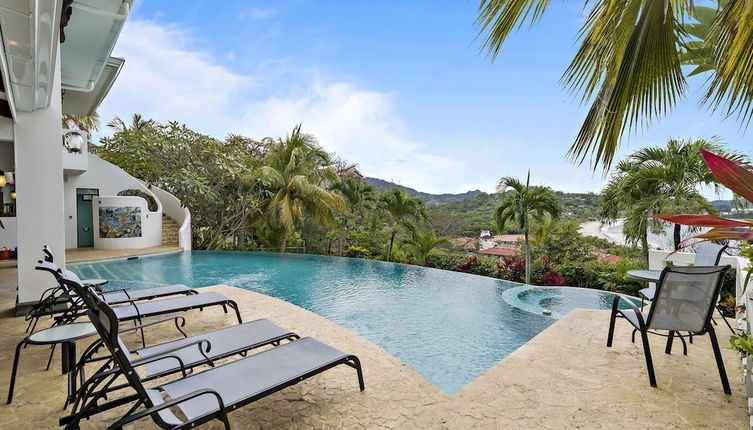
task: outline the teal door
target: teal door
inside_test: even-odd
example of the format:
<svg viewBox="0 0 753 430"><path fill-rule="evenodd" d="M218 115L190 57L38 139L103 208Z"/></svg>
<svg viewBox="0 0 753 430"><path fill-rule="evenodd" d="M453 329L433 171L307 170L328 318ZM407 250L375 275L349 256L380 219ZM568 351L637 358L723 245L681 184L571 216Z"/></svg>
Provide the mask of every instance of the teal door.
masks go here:
<svg viewBox="0 0 753 430"><path fill-rule="evenodd" d="M89 247L93 246L93 223L92 202L92 198L98 194L98 190L88 189L77 189L77 247Z"/></svg>

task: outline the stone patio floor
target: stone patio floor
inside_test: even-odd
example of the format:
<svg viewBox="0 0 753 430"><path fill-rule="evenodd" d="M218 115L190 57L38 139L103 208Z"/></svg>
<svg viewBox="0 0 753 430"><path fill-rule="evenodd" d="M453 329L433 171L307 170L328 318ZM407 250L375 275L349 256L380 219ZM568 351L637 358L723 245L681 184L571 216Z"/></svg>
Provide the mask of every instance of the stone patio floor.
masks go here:
<svg viewBox="0 0 753 430"><path fill-rule="evenodd" d="M95 249L90 247L86 248L74 248L65 250L66 258L66 262L70 263L84 261L97 260L145 255L168 252L175 251L179 251L183 248L172 246L158 246L138 249L125 249L107 250Z"/></svg>
<svg viewBox="0 0 753 430"><path fill-rule="evenodd" d="M452 396L448 396L390 354L344 328L302 308L271 297L228 286L212 286L201 291L218 291L239 302L245 321L265 317L304 336L313 336L342 350L361 357L367 390L359 393L354 369L340 366L229 414L232 427L237 429L360 428L482 429L579 428L743 429L748 425L739 360L733 351L723 350L733 392L729 397L722 392L708 337L697 338L685 357L678 342L672 355L663 354L662 338L654 337L651 342L659 388L648 386L642 349L631 341L627 323L618 324L614 348L605 348L608 311L577 310L566 316ZM0 428L27 429L55 428L62 411L65 382L59 371L60 359L56 352L51 371L43 371L49 349L32 345L23 351L13 404L0 406ZM14 269L0 269L0 396L6 395L15 344L24 336L24 318L13 318L13 302L8 293ZM217 309L189 312L186 316L189 336L222 326L234 324L234 317ZM105 428L128 409L119 408L82 423L82 428ZM178 333L169 325L147 329L147 342L154 343L176 338ZM719 325L720 343L727 346L729 332ZM157 428L148 418L130 428ZM130 347L138 346L137 336L125 338ZM217 421L201 428L222 428ZM79 341L79 351L89 342Z"/></svg>

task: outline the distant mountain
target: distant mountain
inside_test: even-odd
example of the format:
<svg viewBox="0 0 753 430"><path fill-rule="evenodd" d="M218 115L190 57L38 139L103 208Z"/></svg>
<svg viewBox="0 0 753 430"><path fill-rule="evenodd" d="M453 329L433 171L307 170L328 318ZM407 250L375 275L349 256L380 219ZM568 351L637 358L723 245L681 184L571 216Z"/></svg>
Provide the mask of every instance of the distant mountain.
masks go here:
<svg viewBox="0 0 753 430"><path fill-rule="evenodd" d="M376 178L366 177L365 181L379 189L387 190L388 189L396 188L406 192L409 196L421 199L425 202L427 206L435 206L443 204L455 202L480 195L483 193L479 190L468 191L468 192L457 194L444 193L446 194L432 194L418 191L412 188L396 184L391 182Z"/></svg>

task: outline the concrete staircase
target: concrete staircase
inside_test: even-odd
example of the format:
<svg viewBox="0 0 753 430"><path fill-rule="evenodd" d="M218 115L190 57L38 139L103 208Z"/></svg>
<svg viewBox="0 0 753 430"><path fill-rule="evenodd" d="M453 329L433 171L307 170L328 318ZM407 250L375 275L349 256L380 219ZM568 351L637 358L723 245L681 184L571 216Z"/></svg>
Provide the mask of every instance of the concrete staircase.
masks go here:
<svg viewBox="0 0 753 430"><path fill-rule="evenodd" d="M179 231L180 226L171 218L163 214L162 221L162 246L179 246L179 241L178 237Z"/></svg>

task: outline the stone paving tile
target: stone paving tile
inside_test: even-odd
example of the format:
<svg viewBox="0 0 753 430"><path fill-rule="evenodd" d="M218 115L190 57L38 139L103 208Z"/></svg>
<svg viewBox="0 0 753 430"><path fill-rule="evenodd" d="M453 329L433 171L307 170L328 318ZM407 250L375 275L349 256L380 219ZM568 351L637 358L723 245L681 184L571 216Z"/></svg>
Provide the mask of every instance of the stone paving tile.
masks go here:
<svg viewBox="0 0 753 430"><path fill-rule="evenodd" d="M614 348L604 347L608 312L578 310L556 323L452 396L448 396L390 354L342 327L297 306L263 295L231 287L216 286L201 291L219 291L238 302L245 320L266 317L304 336L313 336L342 350L359 356L364 367L366 390L359 393L355 372L346 366L336 368L231 413L231 424L238 429L326 429L335 428L358 429L532 429L707 428L712 429L745 428L747 422L739 362L733 351L725 350L724 354L733 390L733 396L725 396L722 392L707 337L698 338L689 348L689 356L682 356L681 351L665 355L659 338L652 341L659 388L648 387L642 350L629 341L630 330L624 324L618 325ZM61 416L65 381L59 373L59 354L53 360L53 370L43 372L49 349L29 346L23 353L13 405L0 405L0 428L25 429L56 428L57 417ZM5 396L15 344L23 337L24 322L22 318L11 318L13 301L1 300L0 336L0 395ZM196 334L233 323L235 318L216 309L192 311L186 314L188 334ZM84 429L104 428L127 409L119 408L82 423ZM145 333L151 344L177 337L174 329L153 327ZM149 429L157 427L147 419L130 428ZM129 336L125 341L134 348L138 345L137 337ZM721 343L726 346L727 336L720 327ZM223 428L215 422L201 428L216 429Z"/></svg>

